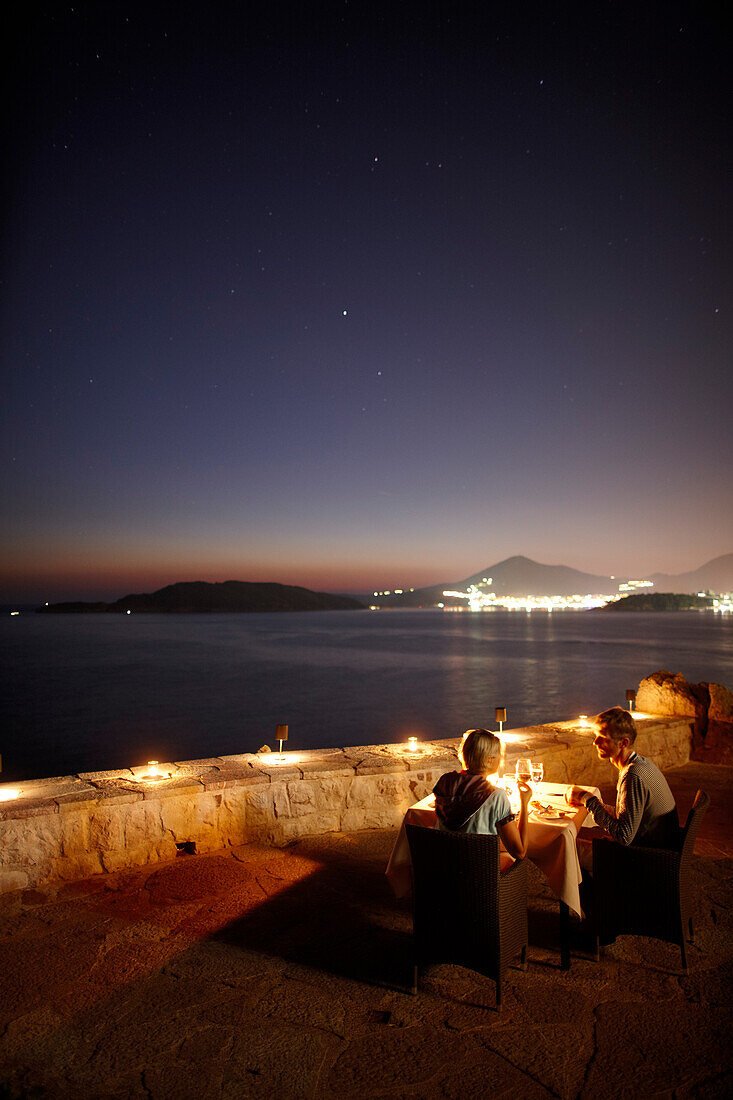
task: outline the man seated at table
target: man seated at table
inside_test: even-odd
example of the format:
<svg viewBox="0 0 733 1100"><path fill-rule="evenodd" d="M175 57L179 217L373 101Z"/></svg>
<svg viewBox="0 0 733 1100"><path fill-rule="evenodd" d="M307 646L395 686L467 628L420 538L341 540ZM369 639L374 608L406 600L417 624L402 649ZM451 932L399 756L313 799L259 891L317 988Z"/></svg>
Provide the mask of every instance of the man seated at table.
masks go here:
<svg viewBox="0 0 733 1100"><path fill-rule="evenodd" d="M574 785L567 794L568 801L575 806L585 805L602 831L614 840L625 846L634 845L650 847L670 848L676 845L680 832L676 803L666 780L656 764L636 752L633 747L637 734L636 726L630 713L619 706L600 713L595 720L597 732L593 743L600 759L610 761L620 773L617 787L615 807L606 806L596 797L580 787Z"/></svg>
<svg viewBox="0 0 733 1100"><path fill-rule="evenodd" d="M502 743L496 735L484 729L472 729L465 732L459 754L464 770L442 774L434 789L438 828L469 833L498 835L504 848L514 859L523 859L527 851L528 819L528 803L532 794L530 786L524 782L519 784L521 806L518 823L514 818L506 791L490 784L487 777L498 772L501 761Z"/></svg>

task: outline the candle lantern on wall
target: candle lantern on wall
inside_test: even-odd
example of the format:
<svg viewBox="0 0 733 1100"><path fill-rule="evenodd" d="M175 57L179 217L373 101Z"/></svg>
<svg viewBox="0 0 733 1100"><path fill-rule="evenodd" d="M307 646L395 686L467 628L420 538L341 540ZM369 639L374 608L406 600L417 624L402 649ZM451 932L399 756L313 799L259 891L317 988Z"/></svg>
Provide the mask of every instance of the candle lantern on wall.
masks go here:
<svg viewBox="0 0 733 1100"><path fill-rule="evenodd" d="M503 724L507 719L507 709L504 707L495 707L495 720L499 725L499 733L503 732Z"/></svg>
<svg viewBox="0 0 733 1100"><path fill-rule="evenodd" d="M288 740L288 725L277 725L276 738L279 742L280 748L280 755L283 756L283 742Z"/></svg>
<svg viewBox="0 0 733 1100"><path fill-rule="evenodd" d="M625 693L629 711L635 710L635 700L636 698L634 689L627 689Z"/></svg>

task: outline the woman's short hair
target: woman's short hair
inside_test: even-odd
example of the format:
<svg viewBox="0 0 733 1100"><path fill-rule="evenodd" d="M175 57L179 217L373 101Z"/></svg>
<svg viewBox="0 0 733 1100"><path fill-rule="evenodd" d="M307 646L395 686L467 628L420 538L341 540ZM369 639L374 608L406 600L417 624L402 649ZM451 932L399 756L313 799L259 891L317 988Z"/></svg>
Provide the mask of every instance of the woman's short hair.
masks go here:
<svg viewBox="0 0 733 1100"><path fill-rule="evenodd" d="M497 735L485 729L470 729L465 732L459 751L459 756L465 769L472 774L488 775L497 770L501 756L502 744Z"/></svg>
<svg viewBox="0 0 733 1100"><path fill-rule="evenodd" d="M637 734L637 729L631 713L618 705L598 714L595 719L595 724L601 732L616 742L625 737L629 739L630 744L634 744Z"/></svg>

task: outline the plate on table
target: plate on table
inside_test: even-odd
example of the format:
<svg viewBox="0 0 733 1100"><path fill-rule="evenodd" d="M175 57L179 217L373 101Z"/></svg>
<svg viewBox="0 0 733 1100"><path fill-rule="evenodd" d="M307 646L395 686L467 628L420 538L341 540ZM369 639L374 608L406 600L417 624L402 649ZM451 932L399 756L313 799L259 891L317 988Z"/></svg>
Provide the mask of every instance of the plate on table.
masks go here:
<svg viewBox="0 0 733 1100"><path fill-rule="evenodd" d="M531 815L542 821L549 823L561 823L572 819L577 811L576 809L562 808L545 803L536 803L530 803Z"/></svg>

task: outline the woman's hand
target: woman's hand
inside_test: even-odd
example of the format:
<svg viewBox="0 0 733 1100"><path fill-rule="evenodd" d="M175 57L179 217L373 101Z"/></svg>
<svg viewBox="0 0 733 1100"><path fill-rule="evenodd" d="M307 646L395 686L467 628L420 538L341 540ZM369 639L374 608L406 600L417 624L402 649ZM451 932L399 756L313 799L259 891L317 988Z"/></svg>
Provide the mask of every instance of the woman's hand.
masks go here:
<svg viewBox="0 0 733 1100"><path fill-rule="evenodd" d="M527 806L533 794L533 791L530 785L521 780L517 782L521 803L523 807Z"/></svg>

